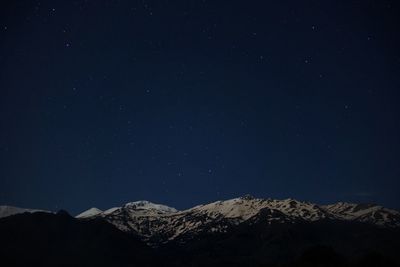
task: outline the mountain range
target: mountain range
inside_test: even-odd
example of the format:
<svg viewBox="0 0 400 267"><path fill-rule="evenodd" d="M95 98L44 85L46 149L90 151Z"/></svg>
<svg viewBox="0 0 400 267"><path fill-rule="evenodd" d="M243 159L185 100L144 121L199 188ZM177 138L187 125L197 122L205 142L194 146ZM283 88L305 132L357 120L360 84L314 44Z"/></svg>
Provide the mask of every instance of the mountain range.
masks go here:
<svg viewBox="0 0 400 267"><path fill-rule="evenodd" d="M341 202L329 205L322 205L290 199L281 200L256 198L248 195L238 198L201 205L180 211L168 206L145 201L132 202L105 210L91 208L74 217L63 211L57 213L6 206L0 206L0 233L2 237L0 258L6 259L10 266L25 266L32 263L39 263L43 266L55 266L57 261L63 266L63 257L68 257L68 264L86 266L189 266L398 266L400 260L398 254L400 250L400 215L398 211L372 204L357 204ZM56 257L43 261L42 256L51 252ZM28 255L32 262L24 261L17 255ZM59 246L60 250L54 253L54 245Z"/></svg>

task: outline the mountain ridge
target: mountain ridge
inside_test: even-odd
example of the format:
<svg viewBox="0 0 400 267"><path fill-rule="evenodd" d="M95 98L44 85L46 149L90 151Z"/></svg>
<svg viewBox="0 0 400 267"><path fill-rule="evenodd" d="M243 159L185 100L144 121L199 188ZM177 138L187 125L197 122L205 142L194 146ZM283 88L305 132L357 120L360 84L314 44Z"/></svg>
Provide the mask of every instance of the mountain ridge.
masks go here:
<svg viewBox="0 0 400 267"><path fill-rule="evenodd" d="M143 266L147 263L151 266L273 266L341 266L396 266L400 261L397 255L400 244L399 212L373 204L338 203L327 205L319 205L289 198L281 200L264 199L245 196L237 198L204 204L180 211L167 206L146 201L135 201L103 211L96 208L92 208L74 217L63 211L52 213L37 212L17 214L0 219L0 229L6 238L4 244L5 249L0 254L12 262L22 253L30 255L36 261L41 261L41 266L54 266L53 263L57 258L66 263L71 255L75 255L71 263L79 263L89 267L93 257L99 254L101 266L128 266L132 265ZM54 245L58 243L55 256L48 265L40 255L44 251L53 253ZM372 262L373 259L379 263L370 265L358 262ZM33 261L26 258L26 263ZM17 265L26 266L30 264Z"/></svg>
<svg viewBox="0 0 400 267"><path fill-rule="evenodd" d="M279 200L269 198L265 199L246 196L204 204L180 211L167 206L146 201L130 202L120 207L114 208L105 212L96 212L92 215L82 217L82 214L90 213L91 208L75 217L86 220L101 218L112 224L120 230L140 236L148 244L154 246L167 243L172 241L185 242L187 238L194 238L203 233L224 233L229 229L250 220L260 214L265 214L266 224L306 222L315 222L324 220L341 221L347 221L371 224L379 227L400 228L400 212L373 204L360 204L341 202L328 205L320 205L305 201L300 201L290 198Z"/></svg>
<svg viewBox="0 0 400 267"><path fill-rule="evenodd" d="M51 211L49 211L37 209L22 208L8 205L0 205L0 218L2 218L18 214L26 213L30 213L43 212L51 213Z"/></svg>

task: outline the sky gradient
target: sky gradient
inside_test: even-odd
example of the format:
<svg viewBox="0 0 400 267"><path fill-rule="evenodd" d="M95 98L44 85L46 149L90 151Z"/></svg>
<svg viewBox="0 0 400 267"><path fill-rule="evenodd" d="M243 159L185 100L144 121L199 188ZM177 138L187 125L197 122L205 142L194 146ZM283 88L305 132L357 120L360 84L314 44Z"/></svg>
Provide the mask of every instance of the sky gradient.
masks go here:
<svg viewBox="0 0 400 267"><path fill-rule="evenodd" d="M202 203L249 194L265 198L294 198L323 204L340 201L372 202L400 210L400 91L400 9L396 1L225 1L49 1L9 1L1 7L0 18L0 204L55 210L63 208L73 213L95 206L102 209L120 205L126 202L144 199L183 209Z"/></svg>

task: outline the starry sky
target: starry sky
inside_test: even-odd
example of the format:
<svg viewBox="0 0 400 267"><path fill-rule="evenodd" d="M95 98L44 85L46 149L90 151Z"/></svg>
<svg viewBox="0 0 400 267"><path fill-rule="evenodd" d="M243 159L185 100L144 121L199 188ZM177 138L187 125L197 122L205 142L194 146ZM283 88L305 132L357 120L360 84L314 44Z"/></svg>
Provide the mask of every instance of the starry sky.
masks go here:
<svg viewBox="0 0 400 267"><path fill-rule="evenodd" d="M324 204L339 201L372 202L399 209L400 205L400 55L399 4L394 1L214 1L125 0L48 1L9 1L0 8L0 204L55 210L62 208L74 214L93 206L103 209L143 199L184 209L197 204L249 194L265 198L292 198Z"/></svg>

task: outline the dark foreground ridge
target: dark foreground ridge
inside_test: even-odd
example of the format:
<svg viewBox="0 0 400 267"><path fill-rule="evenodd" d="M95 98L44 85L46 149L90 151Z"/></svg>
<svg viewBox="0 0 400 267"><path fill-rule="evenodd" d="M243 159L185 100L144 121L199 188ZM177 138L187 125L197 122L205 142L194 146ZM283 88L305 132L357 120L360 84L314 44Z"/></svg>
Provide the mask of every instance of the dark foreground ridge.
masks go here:
<svg viewBox="0 0 400 267"><path fill-rule="evenodd" d="M123 266L128 263L134 263L138 266L152 266L152 250L135 236L122 232L103 220L81 221L71 217L65 210L55 214L39 212L30 214L29 213L19 214L0 219L0 230L1 242L0 257L5 266Z"/></svg>
<svg viewBox="0 0 400 267"><path fill-rule="evenodd" d="M294 208L304 207L292 200L287 200L288 208L278 210L267 208L260 209L250 217L238 222L236 218L214 214L217 206L226 212L226 205L245 206L254 203L271 206L273 203L258 202L254 199L243 198L232 201L213 203L188 211L179 212L173 209L148 202L135 202L124 205L130 209L121 209L110 222L110 216L92 216L84 218L74 218L64 211L56 213L40 212L16 214L0 219L0 233L1 239L0 260L3 266L172 266L271 266L275 267L318 266L400 266L400 227L388 227L358 220L344 220L322 216L317 220L294 219L286 217L289 212L295 214ZM171 238L167 231L178 227L180 233L185 222L189 222L185 232L177 238ZM177 223L181 223L164 228L161 223ZM136 230L122 228L125 225L134 225ZM362 206L355 206L355 212L359 212ZM163 212L156 212L148 206L154 207ZM193 227L194 223L205 227ZM158 232L153 229L164 229ZM364 210L372 208L368 205Z"/></svg>

